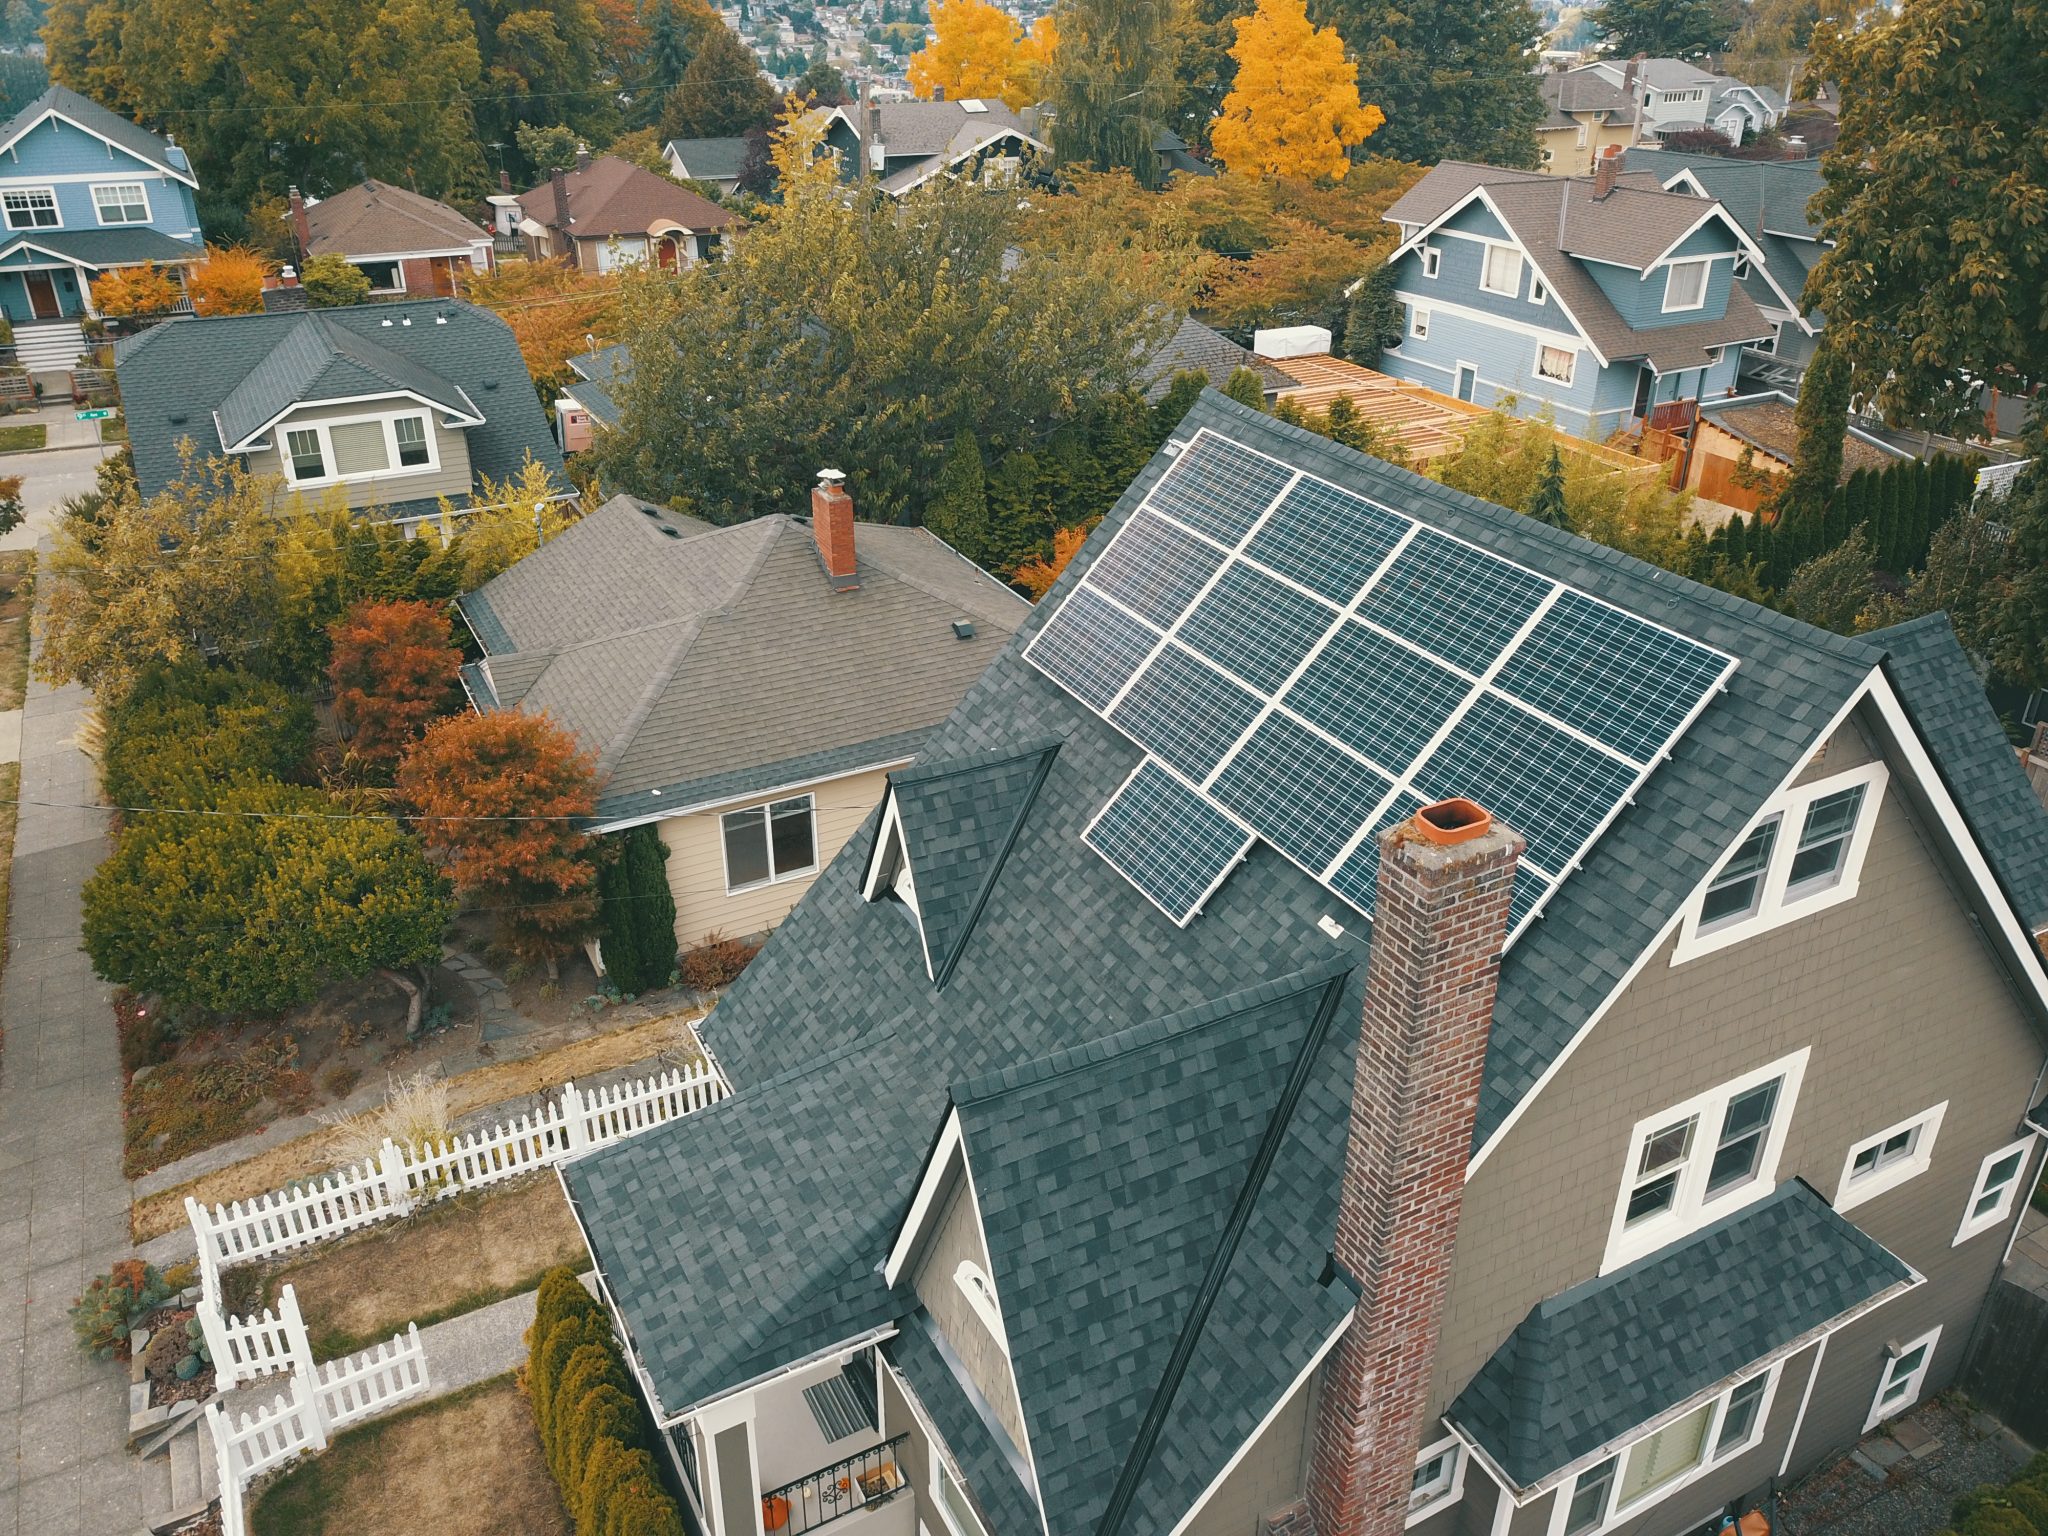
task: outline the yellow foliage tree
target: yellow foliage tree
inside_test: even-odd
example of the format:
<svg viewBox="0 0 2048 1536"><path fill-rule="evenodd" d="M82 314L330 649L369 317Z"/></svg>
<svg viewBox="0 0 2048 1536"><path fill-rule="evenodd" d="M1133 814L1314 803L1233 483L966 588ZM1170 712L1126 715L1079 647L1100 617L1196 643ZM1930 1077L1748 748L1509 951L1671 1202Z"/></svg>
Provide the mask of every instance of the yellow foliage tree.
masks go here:
<svg viewBox="0 0 2048 1536"><path fill-rule="evenodd" d="M101 315L115 318L165 313L182 295L182 290L165 269L151 264L109 270L92 282L93 305Z"/></svg>
<svg viewBox="0 0 2048 1536"><path fill-rule="evenodd" d="M476 510L460 514L447 497L439 498L441 525L456 534L453 553L460 558L461 590L472 591L565 530L580 516L575 502L559 500L565 488L557 484L547 468L528 454L519 471L499 483L480 471L468 505Z"/></svg>
<svg viewBox="0 0 2048 1536"><path fill-rule="evenodd" d="M208 246L206 257L191 269L186 285L197 314L204 316L251 313L261 311L263 283L272 266L259 252L244 246L220 247Z"/></svg>
<svg viewBox="0 0 2048 1536"><path fill-rule="evenodd" d="M1058 37L1051 17L1042 18L1028 33L1020 32L1014 18L986 0L936 0L930 7L933 35L926 47L910 57L908 74L912 88L921 98L932 99L943 93L944 99L995 98L1017 110L1040 99L1044 78Z"/></svg>
<svg viewBox="0 0 2048 1536"><path fill-rule="evenodd" d="M1347 152L1386 121L1378 107L1360 103L1355 65L1346 58L1342 39L1334 28L1315 28L1306 15L1305 0L1260 0L1255 14L1235 20L1237 41L1230 51L1237 64L1234 83L1210 132L1215 155L1233 170L1271 175L1341 180L1351 168Z"/></svg>

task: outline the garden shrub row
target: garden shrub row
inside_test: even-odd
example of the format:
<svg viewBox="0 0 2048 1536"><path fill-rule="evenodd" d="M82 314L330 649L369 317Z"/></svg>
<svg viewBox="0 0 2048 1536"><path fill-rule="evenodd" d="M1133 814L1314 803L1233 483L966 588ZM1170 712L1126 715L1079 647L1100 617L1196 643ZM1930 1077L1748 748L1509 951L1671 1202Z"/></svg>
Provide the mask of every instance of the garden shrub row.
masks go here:
<svg viewBox="0 0 2048 1536"><path fill-rule="evenodd" d="M2008 1484L1985 1484L1958 1500L1952 1508L1949 1525L1940 1536L2048 1536L2048 1451L2036 1455Z"/></svg>
<svg viewBox="0 0 2048 1536"><path fill-rule="evenodd" d="M109 799L119 807L161 806L182 809L207 808L231 788L301 775L311 751L314 723L310 704L281 685L241 671L192 663L152 673L106 714L101 778Z"/></svg>
<svg viewBox="0 0 2048 1536"><path fill-rule="evenodd" d="M601 1305L586 1291L570 1267L549 1270L537 1293L535 1321L526 1335L529 1352L526 1383L546 1459L578 1536L683 1536L680 1507L663 1486L652 1454L649 1425L634 1394L623 1355Z"/></svg>

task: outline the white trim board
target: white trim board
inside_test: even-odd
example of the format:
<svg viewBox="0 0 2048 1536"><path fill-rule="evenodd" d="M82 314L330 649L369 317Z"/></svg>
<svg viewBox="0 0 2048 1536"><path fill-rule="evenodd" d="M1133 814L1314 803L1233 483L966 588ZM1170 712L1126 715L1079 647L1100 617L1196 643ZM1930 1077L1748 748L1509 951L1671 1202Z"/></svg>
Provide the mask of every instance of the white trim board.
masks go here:
<svg viewBox="0 0 2048 1536"><path fill-rule="evenodd" d="M110 152L126 156L137 164L152 167L166 177L180 181L196 191L199 187L196 178L190 173L178 171L166 160L150 160L63 113L53 106L22 127L13 135L0 143L0 152L17 152L19 142L45 121L55 120L68 125L106 145Z"/></svg>

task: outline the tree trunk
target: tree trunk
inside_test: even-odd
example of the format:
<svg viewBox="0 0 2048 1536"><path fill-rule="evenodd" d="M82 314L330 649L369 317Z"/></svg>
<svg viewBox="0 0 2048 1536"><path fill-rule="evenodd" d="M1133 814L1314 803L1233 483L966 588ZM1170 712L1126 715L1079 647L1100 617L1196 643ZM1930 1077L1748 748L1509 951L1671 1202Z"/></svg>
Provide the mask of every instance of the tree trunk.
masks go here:
<svg viewBox="0 0 2048 1536"><path fill-rule="evenodd" d="M425 999L425 988L409 976L395 969L383 968L380 973L388 978L406 994L408 999L405 1027L405 1034L408 1039L415 1038L421 1028Z"/></svg>
<svg viewBox="0 0 2048 1536"><path fill-rule="evenodd" d="M555 952L551 951L545 957L545 967L548 980L551 984L559 981L559 958Z"/></svg>

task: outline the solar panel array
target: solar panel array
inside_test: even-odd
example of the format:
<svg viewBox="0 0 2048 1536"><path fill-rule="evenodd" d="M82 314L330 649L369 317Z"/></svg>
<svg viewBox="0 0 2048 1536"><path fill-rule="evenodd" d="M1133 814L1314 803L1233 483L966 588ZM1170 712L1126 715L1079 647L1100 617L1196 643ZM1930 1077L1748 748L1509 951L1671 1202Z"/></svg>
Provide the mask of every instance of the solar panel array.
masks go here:
<svg viewBox="0 0 2048 1536"><path fill-rule="evenodd" d="M1028 659L1150 754L1085 834L1090 845L1179 924L1191 920L1258 836L1368 917L1377 873L1377 834L1432 800L1464 795L1482 803L1528 838L1512 901L1510 939L1519 934L1735 668L1733 658L1203 429L1185 448L1025 651Z"/></svg>

